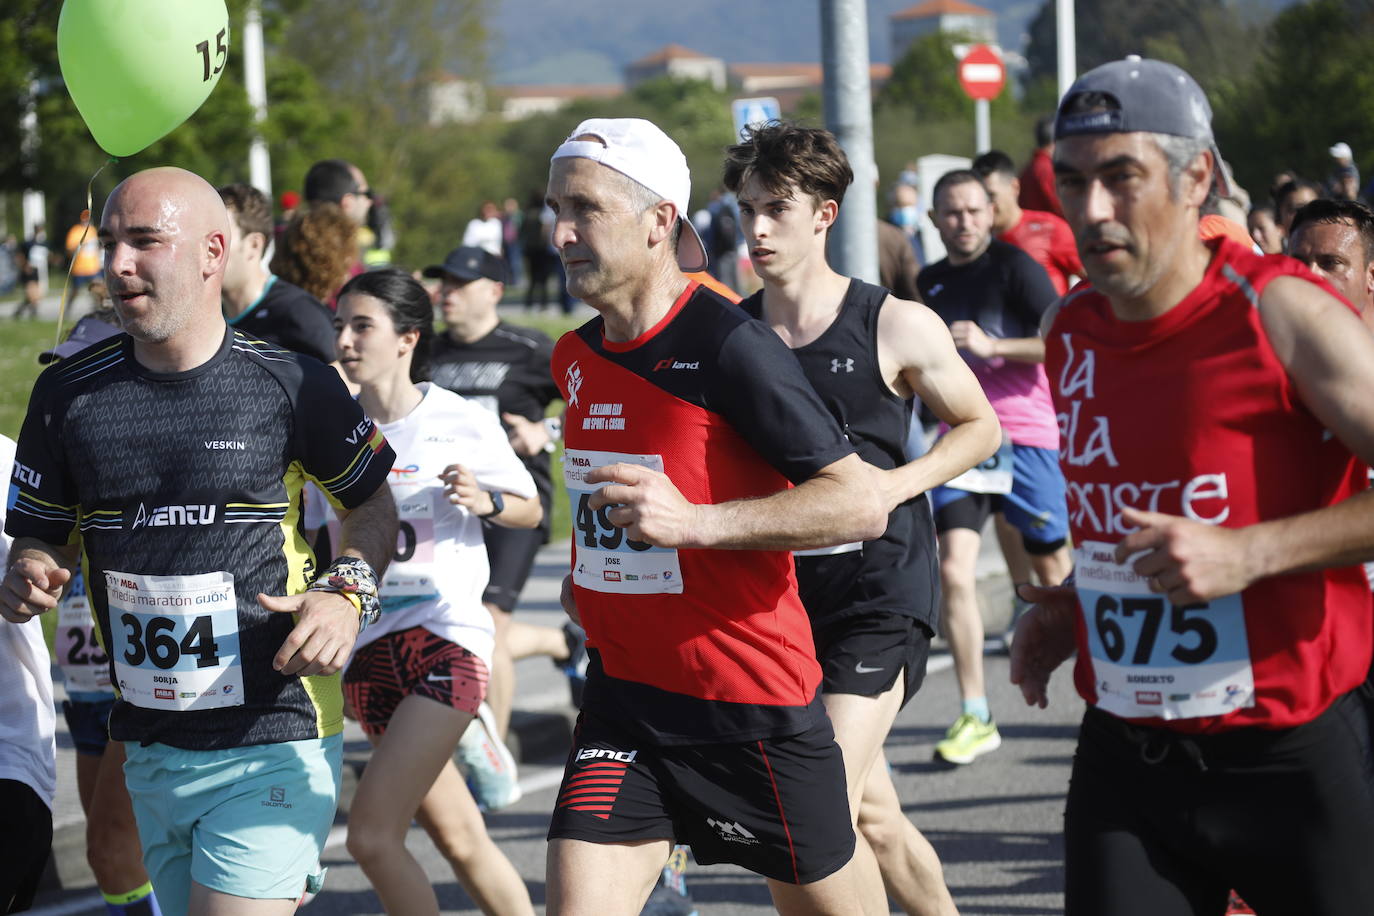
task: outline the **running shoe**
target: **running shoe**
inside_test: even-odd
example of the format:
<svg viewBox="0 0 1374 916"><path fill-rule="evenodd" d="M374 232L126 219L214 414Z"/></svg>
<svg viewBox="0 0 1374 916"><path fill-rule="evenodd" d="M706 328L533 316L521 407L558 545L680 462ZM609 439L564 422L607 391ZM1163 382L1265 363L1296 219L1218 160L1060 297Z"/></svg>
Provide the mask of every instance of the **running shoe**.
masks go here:
<svg viewBox="0 0 1374 916"><path fill-rule="evenodd" d="M935 745L935 757L950 763L962 765L971 763L976 757L997 749L1001 743L1000 735L994 722L984 723L974 714L962 714L947 732L945 738Z"/></svg>
<svg viewBox="0 0 1374 916"><path fill-rule="evenodd" d="M499 738L493 714L487 703L483 702L479 707L478 716L472 720L460 739L456 751L457 762L480 810L493 811L512 805L522 797L522 791L518 782L515 761L505 743Z"/></svg>
<svg viewBox="0 0 1374 916"><path fill-rule="evenodd" d="M1236 892L1232 890L1229 895L1228 906L1225 912L1227 916L1255 916L1255 912L1249 905L1244 902Z"/></svg>
<svg viewBox="0 0 1374 916"><path fill-rule="evenodd" d="M675 846L662 870L657 884L641 912L641 916L698 916L699 912L691 898L686 886L685 876L688 860L688 852L686 846Z"/></svg>
<svg viewBox="0 0 1374 916"><path fill-rule="evenodd" d="M584 688L586 683L586 673L589 659L586 647L586 634L582 627L568 620L563 626L563 633L570 657L559 665L568 678L572 704L576 708L581 709Z"/></svg>

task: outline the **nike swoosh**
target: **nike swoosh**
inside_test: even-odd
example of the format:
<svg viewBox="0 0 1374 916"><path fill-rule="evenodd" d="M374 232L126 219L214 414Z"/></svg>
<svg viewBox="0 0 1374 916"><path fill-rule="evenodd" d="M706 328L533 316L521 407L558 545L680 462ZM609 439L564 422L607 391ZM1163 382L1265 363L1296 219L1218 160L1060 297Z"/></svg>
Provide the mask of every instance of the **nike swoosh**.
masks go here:
<svg viewBox="0 0 1374 916"><path fill-rule="evenodd" d="M885 670L883 666L877 667L871 667L865 666L861 661L855 665L855 672L862 674L880 672Z"/></svg>

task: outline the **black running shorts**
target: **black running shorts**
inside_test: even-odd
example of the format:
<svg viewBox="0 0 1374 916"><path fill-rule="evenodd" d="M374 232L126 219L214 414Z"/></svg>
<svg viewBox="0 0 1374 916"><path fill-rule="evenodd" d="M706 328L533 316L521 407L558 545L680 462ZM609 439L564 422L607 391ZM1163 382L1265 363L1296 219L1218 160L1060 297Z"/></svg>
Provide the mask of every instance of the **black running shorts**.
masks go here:
<svg viewBox="0 0 1374 916"><path fill-rule="evenodd" d="M536 556L545 541L545 533L540 529L511 529L488 522L483 524L483 532L490 568L488 584L482 598L484 604L492 605L508 613L513 611L534 565Z"/></svg>
<svg viewBox="0 0 1374 916"><path fill-rule="evenodd" d="M600 844L662 838L689 845L698 864L733 863L783 883L806 884L825 878L845 865L853 855L855 840L850 820L842 758L827 719L800 735L738 743L676 746L648 746L611 723L582 712L549 830L549 839L576 839Z"/></svg>
<svg viewBox="0 0 1374 916"><path fill-rule="evenodd" d="M1229 889L1234 889L1261 915L1341 916L1369 910L1374 897L1374 872L1369 859L1374 846L1374 795L1371 791L1368 722L1363 697L1354 692L1339 699L1317 719L1297 727L1272 731L1254 728L1190 738L1161 729L1138 727L1094 708L1085 713L1072 772L1065 817L1066 871L1067 916L1140 916L1225 912Z"/></svg>
<svg viewBox="0 0 1374 916"><path fill-rule="evenodd" d="M899 614L866 614L842 619L813 630L817 656L823 668L822 692L871 696L883 694L893 686L899 675L904 677L903 707L915 694L924 681L933 635L925 624L908 616Z"/></svg>

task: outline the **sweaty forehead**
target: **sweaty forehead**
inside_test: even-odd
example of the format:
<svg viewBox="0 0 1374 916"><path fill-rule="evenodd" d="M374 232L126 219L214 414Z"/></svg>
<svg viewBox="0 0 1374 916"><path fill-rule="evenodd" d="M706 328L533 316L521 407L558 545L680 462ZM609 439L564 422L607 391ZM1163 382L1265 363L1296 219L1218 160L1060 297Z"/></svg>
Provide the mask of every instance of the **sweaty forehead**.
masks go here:
<svg viewBox="0 0 1374 916"><path fill-rule="evenodd" d="M1364 262L1363 248L1356 228L1348 222L1309 222L1301 225L1292 232L1290 240L1290 250L1296 254L1300 252L1309 255L1338 255L1352 262Z"/></svg>

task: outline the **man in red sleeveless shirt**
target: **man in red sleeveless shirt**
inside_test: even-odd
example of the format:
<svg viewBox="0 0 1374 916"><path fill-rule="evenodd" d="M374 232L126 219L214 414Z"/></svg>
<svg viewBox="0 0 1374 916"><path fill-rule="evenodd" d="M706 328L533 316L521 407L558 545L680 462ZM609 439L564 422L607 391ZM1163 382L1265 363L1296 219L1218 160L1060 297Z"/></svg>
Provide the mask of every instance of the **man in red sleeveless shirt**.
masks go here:
<svg viewBox="0 0 1374 916"><path fill-rule="evenodd" d="M1029 703L1045 704L1049 673L1077 649L1075 684L1087 703L1066 806L1066 913L1134 916L1222 912L1233 887L1260 913L1338 914L1366 910L1373 899L1374 797L1369 776L1369 728L1359 687L1370 667L1372 618L1369 592L1357 562L1374 556L1374 505L1363 479L1374 452L1374 403L1356 393L1374 390L1374 339L1328 285L1292 259L1258 255L1227 238L1200 241L1196 225L1211 182L1221 178L1206 98L1193 79L1174 65L1131 57L1085 73L1064 97L1056 122L1055 166L1059 193L1090 282L1046 314L1047 365L1057 409L1076 563L1071 588L1023 590L1040 604L1023 618L1013 649L1012 677Z"/></svg>
<svg viewBox="0 0 1374 916"><path fill-rule="evenodd" d="M1072 280L1084 275L1072 232L1064 219L1052 212L1023 208L1018 201L1020 186L1012 160L1000 150L991 150L976 157L971 167L982 179L993 205L993 232L997 237L1026 251L1045 269L1058 294L1062 296L1068 290Z"/></svg>
<svg viewBox="0 0 1374 916"><path fill-rule="evenodd" d="M888 510L873 473L856 454L783 343L766 326L681 274L703 268L706 254L686 215L691 179L681 150L657 126L639 119L589 119L553 153L547 199L556 216L552 239L567 269L569 289L600 315L558 341L551 365L566 401L564 476L576 531L564 605L587 629L589 661L581 716L549 832L548 910L562 914L639 912L674 842L689 844L698 863L733 862L767 876L775 905L782 913L849 914L859 894L842 756L819 696L821 673L788 550L870 539L883 533Z"/></svg>

